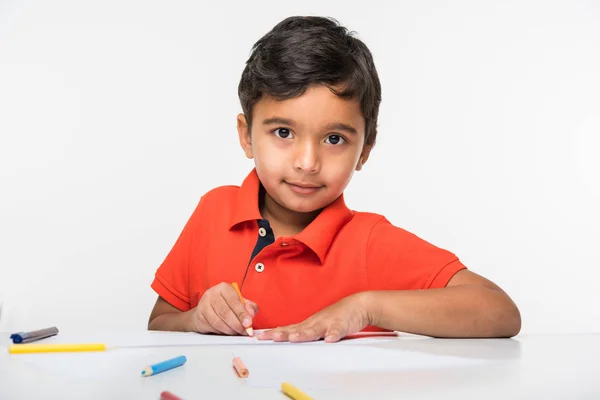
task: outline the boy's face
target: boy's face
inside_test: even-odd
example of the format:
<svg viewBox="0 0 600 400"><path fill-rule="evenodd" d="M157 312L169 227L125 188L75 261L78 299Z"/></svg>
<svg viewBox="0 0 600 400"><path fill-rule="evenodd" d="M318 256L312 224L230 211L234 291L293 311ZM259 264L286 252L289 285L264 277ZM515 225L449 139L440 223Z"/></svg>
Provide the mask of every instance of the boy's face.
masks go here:
<svg viewBox="0 0 600 400"><path fill-rule="evenodd" d="M264 96L254 105L252 127L249 131L244 114L238 115L238 131L241 145L247 157L254 159L257 173L268 195L280 206L290 211L303 213L315 211L325 207L337 199L345 189L355 170L359 170L367 159L371 148L364 145L365 135L365 122L358 101L337 97L327 86L316 86L310 88L300 97L279 101L269 96Z"/></svg>

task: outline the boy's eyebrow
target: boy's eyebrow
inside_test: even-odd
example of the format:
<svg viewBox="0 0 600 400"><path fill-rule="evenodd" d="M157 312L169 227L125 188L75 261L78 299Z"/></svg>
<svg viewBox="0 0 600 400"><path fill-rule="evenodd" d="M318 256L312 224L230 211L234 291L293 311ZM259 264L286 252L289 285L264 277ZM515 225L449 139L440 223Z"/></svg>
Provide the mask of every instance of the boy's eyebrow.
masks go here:
<svg viewBox="0 0 600 400"><path fill-rule="evenodd" d="M341 131L345 131L345 132L353 135L357 135L358 134L356 129L350 125L338 122L330 124L325 127L329 130Z"/></svg>
<svg viewBox="0 0 600 400"><path fill-rule="evenodd" d="M335 122L328 125L326 127L327 130L331 130L344 131L348 133L353 135L357 135L358 133L356 129L350 125L343 123L339 122ZM284 118L274 117L263 120L263 124L266 125L279 124L291 126L295 126L294 120Z"/></svg>
<svg viewBox="0 0 600 400"><path fill-rule="evenodd" d="M282 118L276 117L272 117L274 118L269 118L262 121L263 125L279 124L293 126L295 125L293 121L289 119Z"/></svg>

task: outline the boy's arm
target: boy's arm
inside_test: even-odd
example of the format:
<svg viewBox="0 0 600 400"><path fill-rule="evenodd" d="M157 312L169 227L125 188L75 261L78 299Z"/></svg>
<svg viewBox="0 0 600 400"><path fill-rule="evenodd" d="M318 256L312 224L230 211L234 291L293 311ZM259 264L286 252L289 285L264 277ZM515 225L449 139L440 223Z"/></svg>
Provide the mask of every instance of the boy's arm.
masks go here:
<svg viewBox="0 0 600 400"><path fill-rule="evenodd" d="M259 339L267 340L300 342L318 340L322 338L329 342L334 342L360 331L370 325L386 329L435 337L458 338L491 338L516 336L520 330L521 322L519 310L511 299L494 283L466 269L462 269L454 275L444 288L418 290L388 290L360 292L349 296L324 309L301 323L269 330L258 336Z"/></svg>
<svg viewBox="0 0 600 400"><path fill-rule="evenodd" d="M521 326L521 315L516 305L504 291L492 282L468 270L464 269L457 272L450 280L445 288L435 289L400 291L369 291L358 294L363 299L356 299L356 304L362 304L366 311L368 324L387 329L438 337L468 337L472 338L493 337L512 337L519 333Z"/></svg>
<svg viewBox="0 0 600 400"><path fill-rule="evenodd" d="M510 337L519 333L521 323L520 314L514 302L494 283L466 269L454 254L439 248L402 229L395 227L383 217L371 230L365 253L366 290L346 297L317 313L301 323L268 331L258 337L280 341L305 341L323 338L327 341L337 341L343 337L357 332L369 325L391 330L438 337Z"/></svg>
<svg viewBox="0 0 600 400"><path fill-rule="evenodd" d="M183 312L172 305L159 296L154 306L149 318L148 327L149 330L169 331L182 331L184 332L195 331L195 328L193 324L192 316L195 309Z"/></svg>

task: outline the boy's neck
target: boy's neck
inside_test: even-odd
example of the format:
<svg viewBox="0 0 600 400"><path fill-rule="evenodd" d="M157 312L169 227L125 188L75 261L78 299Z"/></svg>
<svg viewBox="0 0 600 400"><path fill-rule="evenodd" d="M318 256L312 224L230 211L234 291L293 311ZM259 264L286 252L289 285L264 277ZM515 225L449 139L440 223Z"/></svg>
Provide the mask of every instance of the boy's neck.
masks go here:
<svg viewBox="0 0 600 400"><path fill-rule="evenodd" d="M272 199L261 185L259 196L259 206L260 212L263 218L269 220L269 223L274 231L276 237L285 236L293 236L299 233L315 219L320 214L321 210L305 213L296 212L285 208Z"/></svg>

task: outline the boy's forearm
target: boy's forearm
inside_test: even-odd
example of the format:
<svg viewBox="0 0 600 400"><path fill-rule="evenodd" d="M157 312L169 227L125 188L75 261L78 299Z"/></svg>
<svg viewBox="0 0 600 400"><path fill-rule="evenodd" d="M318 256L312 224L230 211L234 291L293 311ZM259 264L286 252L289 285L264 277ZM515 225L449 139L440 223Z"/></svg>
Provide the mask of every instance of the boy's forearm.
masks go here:
<svg viewBox="0 0 600 400"><path fill-rule="evenodd" d="M478 285L460 285L438 289L399 291L375 291L363 292L365 302L371 325L386 329L437 337L470 338L499 337L513 337L520 331L521 323L520 313L510 298L503 291Z"/></svg>
<svg viewBox="0 0 600 400"><path fill-rule="evenodd" d="M148 326L148 330L166 331L170 331L191 332L196 331L192 321L192 317L195 310L194 309L184 312L165 313L158 316L149 322Z"/></svg>

